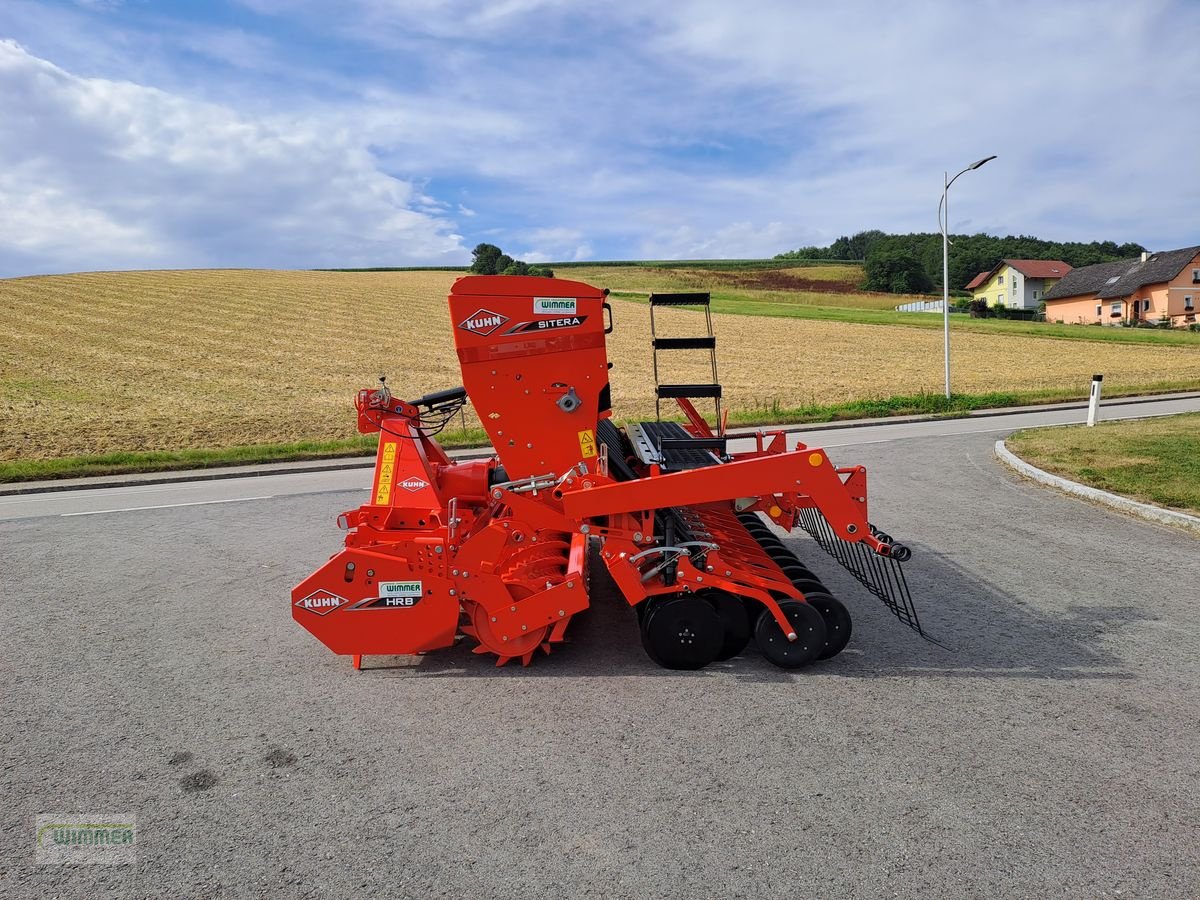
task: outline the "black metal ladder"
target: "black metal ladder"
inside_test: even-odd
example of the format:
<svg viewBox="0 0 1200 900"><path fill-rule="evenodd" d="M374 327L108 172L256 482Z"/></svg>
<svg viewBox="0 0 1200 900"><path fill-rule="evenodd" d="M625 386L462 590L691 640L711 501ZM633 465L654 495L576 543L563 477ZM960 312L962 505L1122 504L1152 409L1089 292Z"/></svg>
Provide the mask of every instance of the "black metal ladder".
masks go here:
<svg viewBox="0 0 1200 900"><path fill-rule="evenodd" d="M710 294L706 292L686 293L652 293L649 298L651 319L653 362L656 397L656 416L661 422L661 400L677 398L692 399L713 399L715 407L714 432L720 432L722 423L722 387L718 380L716 353L716 340L713 330L710 303ZM665 384L660 381L658 353L670 350L705 350L709 352L712 376L712 383L694 384ZM669 306L680 307L702 307L705 315L706 334L692 337L659 337L654 310Z"/></svg>

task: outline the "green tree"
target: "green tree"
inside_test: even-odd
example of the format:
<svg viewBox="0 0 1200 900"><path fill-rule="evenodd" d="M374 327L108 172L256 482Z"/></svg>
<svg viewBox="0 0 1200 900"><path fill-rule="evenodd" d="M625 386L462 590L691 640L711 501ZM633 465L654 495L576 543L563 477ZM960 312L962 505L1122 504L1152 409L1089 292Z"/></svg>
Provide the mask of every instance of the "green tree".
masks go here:
<svg viewBox="0 0 1200 900"><path fill-rule="evenodd" d="M473 260L469 271L476 274L497 274L497 264L502 255L500 248L492 244L480 243L472 250Z"/></svg>
<svg viewBox="0 0 1200 900"><path fill-rule="evenodd" d="M535 275L546 277L554 277L553 271L547 266L536 265L532 266L521 260L517 260L505 253L497 246L481 242L472 250L473 260L469 271L475 274Z"/></svg>
<svg viewBox="0 0 1200 900"><path fill-rule="evenodd" d="M897 293L918 293L932 291L932 282L922 266L921 262L909 247L891 238L875 243L864 264L866 278L862 287L868 290Z"/></svg>

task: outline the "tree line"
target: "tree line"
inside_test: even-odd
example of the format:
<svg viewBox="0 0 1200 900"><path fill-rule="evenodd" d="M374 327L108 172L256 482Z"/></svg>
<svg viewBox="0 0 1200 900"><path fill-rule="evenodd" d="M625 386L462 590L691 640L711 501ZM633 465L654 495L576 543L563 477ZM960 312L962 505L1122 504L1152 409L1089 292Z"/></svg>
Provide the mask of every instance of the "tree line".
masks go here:
<svg viewBox="0 0 1200 900"><path fill-rule="evenodd" d="M541 265L531 265L521 260L517 260L505 253L497 246L485 243L481 243L472 250L473 260L469 270L473 274L504 275L526 275L548 277L554 277L554 273L549 267Z"/></svg>
<svg viewBox="0 0 1200 900"><path fill-rule="evenodd" d="M942 287L942 237L940 233L887 234L877 229L840 237L827 247L803 247L777 255L775 259L822 260L843 260L863 263L865 276L861 289L897 293L926 293ZM951 290L961 290L980 272L989 271L1003 259L1059 259L1076 268L1099 263L1138 257L1146 249L1134 242L1119 244L1112 241L1076 242L1054 242L1023 235L999 237L983 234L951 236L952 246L949 259L949 282Z"/></svg>

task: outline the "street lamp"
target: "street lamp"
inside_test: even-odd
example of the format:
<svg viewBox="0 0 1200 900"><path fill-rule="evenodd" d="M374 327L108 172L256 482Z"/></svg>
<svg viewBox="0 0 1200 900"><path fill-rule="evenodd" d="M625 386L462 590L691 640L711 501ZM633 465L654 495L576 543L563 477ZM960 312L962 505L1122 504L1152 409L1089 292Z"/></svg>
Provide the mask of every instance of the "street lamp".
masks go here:
<svg viewBox="0 0 1200 900"><path fill-rule="evenodd" d="M951 395L950 370L949 294L948 285L948 248L950 242L948 236L948 189L962 174L979 168L997 156L992 155L972 163L950 179L947 172L944 173L944 188L939 207L939 225L943 238L943 292L944 338L945 395L948 400Z"/></svg>

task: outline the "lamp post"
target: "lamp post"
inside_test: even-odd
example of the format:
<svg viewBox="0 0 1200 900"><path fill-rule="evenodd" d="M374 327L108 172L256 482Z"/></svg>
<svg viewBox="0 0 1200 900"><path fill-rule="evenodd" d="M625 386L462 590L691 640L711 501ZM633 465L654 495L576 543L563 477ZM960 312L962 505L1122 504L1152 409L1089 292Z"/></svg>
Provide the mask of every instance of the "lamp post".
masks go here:
<svg viewBox="0 0 1200 900"><path fill-rule="evenodd" d="M993 155L977 161L968 166L951 178L944 171L944 188L939 205L939 225L943 238L943 294L945 395L948 400L951 395L950 370L949 292L948 285L948 250L950 242L948 236L948 189L962 174L979 168L997 156Z"/></svg>

